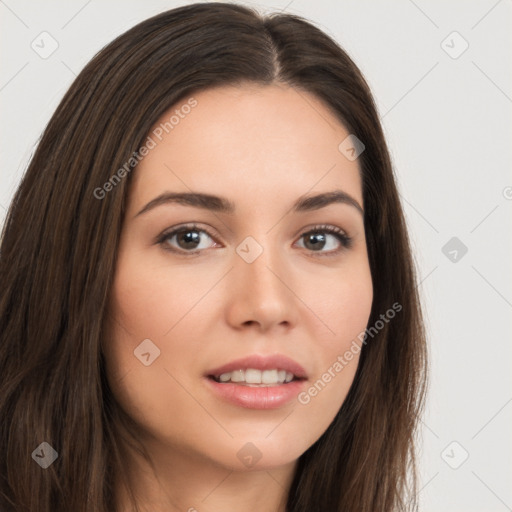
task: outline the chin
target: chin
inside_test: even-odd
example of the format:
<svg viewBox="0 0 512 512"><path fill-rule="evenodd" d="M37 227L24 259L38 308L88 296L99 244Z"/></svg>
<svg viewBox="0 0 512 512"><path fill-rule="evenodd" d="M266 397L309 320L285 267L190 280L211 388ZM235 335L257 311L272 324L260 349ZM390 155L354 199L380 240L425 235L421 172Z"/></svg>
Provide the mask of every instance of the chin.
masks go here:
<svg viewBox="0 0 512 512"><path fill-rule="evenodd" d="M237 437L229 441L228 445L222 448L222 453L217 450L215 460L223 466L235 471L252 471L277 469L295 463L300 456L308 449L310 445L305 445L303 439L295 439L290 435L277 435L271 434L267 437L268 433L261 434L253 436L249 435L241 437Z"/></svg>

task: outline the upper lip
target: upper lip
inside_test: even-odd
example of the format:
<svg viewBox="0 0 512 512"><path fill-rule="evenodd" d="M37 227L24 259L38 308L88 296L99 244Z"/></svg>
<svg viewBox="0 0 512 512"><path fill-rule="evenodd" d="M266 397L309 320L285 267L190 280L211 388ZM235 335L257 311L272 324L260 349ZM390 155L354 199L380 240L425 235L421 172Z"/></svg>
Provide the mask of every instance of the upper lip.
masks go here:
<svg viewBox="0 0 512 512"><path fill-rule="evenodd" d="M282 354L266 355L254 354L241 358L237 359L208 371L206 376L213 376L217 377L224 373L227 373L241 369L245 370L249 368L262 370L279 369L292 373L298 378L307 378L306 370L300 364L288 357Z"/></svg>

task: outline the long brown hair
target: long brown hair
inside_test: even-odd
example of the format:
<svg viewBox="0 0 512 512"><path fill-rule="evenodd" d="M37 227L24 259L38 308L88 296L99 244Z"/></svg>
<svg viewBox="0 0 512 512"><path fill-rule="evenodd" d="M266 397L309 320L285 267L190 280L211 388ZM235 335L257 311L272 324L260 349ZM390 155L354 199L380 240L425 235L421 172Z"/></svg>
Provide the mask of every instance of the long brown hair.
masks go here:
<svg viewBox="0 0 512 512"><path fill-rule="evenodd" d="M283 83L316 95L366 147L359 159L363 187L364 219L374 294L369 326L396 302L403 309L363 346L357 372L348 396L327 431L300 457L287 502L287 512L335 511L386 512L417 509L415 441L427 387L427 347L414 263L388 151L370 89L353 61L331 38L303 18L285 13L263 16L248 7L224 3L198 3L163 12L133 27L102 49L81 72L63 98L47 126L12 201L3 227L0 254L0 511L5 512L113 512L114 508L114 474L126 476L121 441L130 442L130 421L118 407L105 377L102 337L128 188L136 165L100 199L98 192L142 145L155 122L170 107L199 90L224 85ZM44 441L59 455L46 469L35 463L35 449L52 453Z"/></svg>

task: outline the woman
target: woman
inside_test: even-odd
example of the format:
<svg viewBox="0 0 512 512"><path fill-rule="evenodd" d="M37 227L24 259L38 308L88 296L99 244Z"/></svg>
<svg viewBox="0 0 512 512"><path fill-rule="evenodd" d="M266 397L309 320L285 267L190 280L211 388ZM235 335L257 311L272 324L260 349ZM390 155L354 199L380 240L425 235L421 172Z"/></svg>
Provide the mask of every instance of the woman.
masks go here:
<svg viewBox="0 0 512 512"><path fill-rule="evenodd" d="M215 511L245 508L255 511L376 511L413 510L416 506L415 435L426 391L426 344L412 256L389 156L371 92L357 67L335 41L298 16L279 14L264 17L240 4L198 3L164 12L135 26L99 52L74 81L48 125L10 207L3 232L1 249L0 440L0 510L21 512L163 510Z"/></svg>

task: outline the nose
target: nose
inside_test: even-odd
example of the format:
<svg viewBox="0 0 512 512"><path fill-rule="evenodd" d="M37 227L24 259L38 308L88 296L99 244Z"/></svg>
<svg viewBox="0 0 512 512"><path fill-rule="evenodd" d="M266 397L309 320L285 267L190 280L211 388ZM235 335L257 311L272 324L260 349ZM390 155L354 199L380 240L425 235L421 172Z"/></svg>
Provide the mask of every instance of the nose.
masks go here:
<svg viewBox="0 0 512 512"><path fill-rule="evenodd" d="M235 253L233 270L229 274L229 290L227 294L227 317L230 324L235 328L239 329L245 326L257 325L260 331L267 331L278 326L288 329L295 325L297 321L300 301L293 292L293 278L291 272L287 270L276 252L265 247L262 253L253 261L247 260Z"/></svg>

